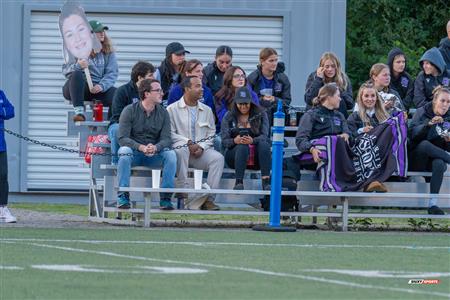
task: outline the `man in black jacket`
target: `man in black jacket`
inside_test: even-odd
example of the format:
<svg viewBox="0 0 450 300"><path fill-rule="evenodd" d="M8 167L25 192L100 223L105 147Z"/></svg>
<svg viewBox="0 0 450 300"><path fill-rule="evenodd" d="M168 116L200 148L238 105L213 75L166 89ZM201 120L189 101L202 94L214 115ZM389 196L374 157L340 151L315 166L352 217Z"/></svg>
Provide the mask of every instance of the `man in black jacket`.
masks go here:
<svg viewBox="0 0 450 300"><path fill-rule="evenodd" d="M153 79L155 68L152 64L145 61L138 61L133 67L131 73L131 80L117 89L112 102L112 113L108 130L108 136L111 143L111 151L114 156L112 156L112 164L117 164L118 160L117 153L119 146L117 137L117 133L119 126L119 120L122 110L128 105L139 101L138 87L144 79Z"/></svg>
<svg viewBox="0 0 450 300"><path fill-rule="evenodd" d="M446 27L447 35L448 36L444 38L440 41L439 46L439 50L441 53L443 57L446 64L446 68L448 73L450 73L450 20L449 20Z"/></svg>

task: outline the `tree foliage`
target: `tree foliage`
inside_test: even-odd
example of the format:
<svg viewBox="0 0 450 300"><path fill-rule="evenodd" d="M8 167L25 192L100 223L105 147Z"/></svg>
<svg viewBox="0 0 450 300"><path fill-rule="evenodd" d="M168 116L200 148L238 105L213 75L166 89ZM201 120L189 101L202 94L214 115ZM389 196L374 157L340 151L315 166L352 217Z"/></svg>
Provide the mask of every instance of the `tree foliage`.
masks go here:
<svg viewBox="0 0 450 300"><path fill-rule="evenodd" d="M347 0L347 8L346 69L356 92L362 83L369 79L369 71L372 65L379 62L386 63L388 52L394 47L398 47L404 51L407 57L407 70L415 78L420 70L418 62L423 53L428 49L438 45L440 40L447 35L445 26L450 18L450 2L445 0Z"/></svg>

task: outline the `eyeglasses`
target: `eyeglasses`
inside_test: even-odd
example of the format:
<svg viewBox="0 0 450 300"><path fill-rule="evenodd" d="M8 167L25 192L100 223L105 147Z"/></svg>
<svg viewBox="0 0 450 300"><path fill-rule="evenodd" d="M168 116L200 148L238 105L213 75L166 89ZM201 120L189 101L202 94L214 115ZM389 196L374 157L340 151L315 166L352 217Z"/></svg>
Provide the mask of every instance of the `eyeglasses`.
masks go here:
<svg viewBox="0 0 450 300"><path fill-rule="evenodd" d="M240 78L245 79L246 78L245 74L234 74L233 77L233 79L242 79Z"/></svg>
<svg viewBox="0 0 450 300"><path fill-rule="evenodd" d="M151 92L155 92L159 93L164 94L164 93L163 89L159 88L161 89L153 89L149 91Z"/></svg>

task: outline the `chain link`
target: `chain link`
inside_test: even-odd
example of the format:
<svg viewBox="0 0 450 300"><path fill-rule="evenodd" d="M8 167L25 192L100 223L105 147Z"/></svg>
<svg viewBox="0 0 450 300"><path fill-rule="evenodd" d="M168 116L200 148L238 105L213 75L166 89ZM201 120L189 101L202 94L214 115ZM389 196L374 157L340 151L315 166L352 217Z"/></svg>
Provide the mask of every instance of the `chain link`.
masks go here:
<svg viewBox="0 0 450 300"><path fill-rule="evenodd" d="M111 153L100 153L71 149L64 147L46 143L28 137L12 131L3 127L3 131L9 134L25 141L31 143L56 150L71 153L78 154L83 156L87 155L106 156L132 156L132 153L123 154L119 154L115 155ZM197 141L193 141L192 143L180 145L175 147L170 147L162 149L156 152L157 153L166 151L175 150L187 147L192 144L196 144L208 141L216 138L219 134L215 134L204 138ZM283 105L285 108L299 112L305 111L301 108L288 105ZM257 114L248 119L249 122L259 117L269 109L269 108L263 110Z"/></svg>

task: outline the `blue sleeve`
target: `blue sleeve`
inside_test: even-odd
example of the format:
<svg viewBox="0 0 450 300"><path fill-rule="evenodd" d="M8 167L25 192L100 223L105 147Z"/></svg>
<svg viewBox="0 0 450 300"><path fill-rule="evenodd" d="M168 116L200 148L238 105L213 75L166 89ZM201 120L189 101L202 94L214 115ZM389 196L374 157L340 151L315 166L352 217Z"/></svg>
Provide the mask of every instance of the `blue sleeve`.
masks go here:
<svg viewBox="0 0 450 300"><path fill-rule="evenodd" d="M211 109L214 114L216 113L214 102L214 100L211 89L205 85L203 85L204 95L204 104L210 107Z"/></svg>
<svg viewBox="0 0 450 300"><path fill-rule="evenodd" d="M251 93L253 101L255 104L260 105L260 101L257 94L250 88Z"/></svg>
<svg viewBox="0 0 450 300"><path fill-rule="evenodd" d="M183 92L181 87L180 85L176 85L172 87L169 92L167 105L169 105L177 101L183 96Z"/></svg>
<svg viewBox="0 0 450 300"><path fill-rule="evenodd" d="M105 68L105 72L103 77L99 83L102 87L103 88L103 92L105 92L114 85L118 77L118 65L116 57L114 52L113 52L109 54L107 65L106 63Z"/></svg>
<svg viewBox="0 0 450 300"><path fill-rule="evenodd" d="M224 117L228 110L226 106L225 101L226 100L222 99L220 107L216 107L216 111L218 122L218 124L221 124Z"/></svg>
<svg viewBox="0 0 450 300"><path fill-rule="evenodd" d="M13 118L15 115L14 106L11 104L2 90L0 90L0 119L3 120L7 120Z"/></svg>

